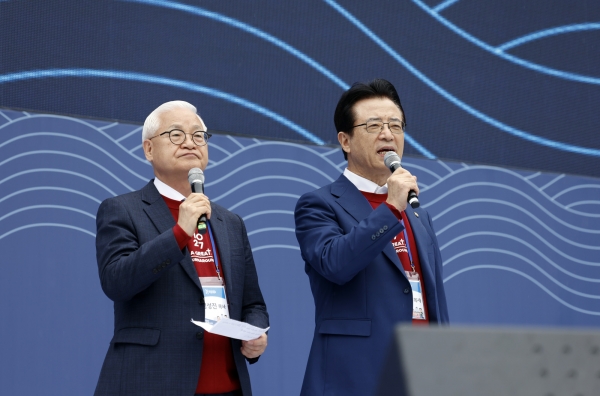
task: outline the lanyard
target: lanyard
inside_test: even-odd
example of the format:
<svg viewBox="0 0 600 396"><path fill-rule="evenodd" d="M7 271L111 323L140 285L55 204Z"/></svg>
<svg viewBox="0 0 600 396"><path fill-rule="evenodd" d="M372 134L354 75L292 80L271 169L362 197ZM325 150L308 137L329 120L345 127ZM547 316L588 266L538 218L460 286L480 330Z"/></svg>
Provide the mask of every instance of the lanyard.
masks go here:
<svg viewBox="0 0 600 396"><path fill-rule="evenodd" d="M209 221L207 221L208 230L209 232L209 236L213 250L213 254L215 266L216 271L218 279L221 280L219 267L218 262L218 256L217 252L216 245L212 232L211 226Z"/></svg>
<svg viewBox="0 0 600 396"><path fill-rule="evenodd" d="M399 220L404 227L403 232L405 239L407 250L412 271L414 272L416 271L411 251L409 239L403 219Z"/></svg>

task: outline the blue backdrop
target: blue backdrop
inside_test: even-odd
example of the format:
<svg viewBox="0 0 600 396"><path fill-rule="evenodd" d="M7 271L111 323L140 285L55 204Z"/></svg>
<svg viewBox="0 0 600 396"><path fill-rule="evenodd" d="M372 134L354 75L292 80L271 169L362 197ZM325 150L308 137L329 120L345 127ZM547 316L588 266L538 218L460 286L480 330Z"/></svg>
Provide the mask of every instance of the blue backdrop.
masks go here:
<svg viewBox="0 0 600 396"><path fill-rule="evenodd" d="M332 117L336 101L349 84L382 76L395 84L404 102L408 124L407 153L420 156L600 176L600 112L600 3L596 0L485 0L285 0L172 1L160 0L64 0L58 1L0 1L0 106L137 122L141 123L152 108L177 97L196 104L203 114L210 115L212 128L233 133L316 143L337 143Z"/></svg>
<svg viewBox="0 0 600 396"><path fill-rule="evenodd" d="M113 329L112 303L100 289L95 258L95 214L101 200L142 187L152 176L151 166L143 160L140 126L7 110L0 112L0 249L2 253L2 275L0 279L0 393L14 395L79 395L92 394ZM444 277L452 323L468 324L572 326L600 327L600 244L600 179L419 158L405 157L402 164L419 177L421 204L432 214L444 261ZM294 233L293 209L300 195L336 179L345 166L340 149L216 134L209 144L210 161L206 173L206 195L244 218L257 265L261 285L272 321L267 352L250 370L256 395L298 395L314 327L312 298Z"/></svg>
<svg viewBox="0 0 600 396"><path fill-rule="evenodd" d="M112 333L112 304L100 290L95 261L95 214L101 199L142 187L153 174L141 152L141 123L151 110L168 100L181 99L195 104L211 130L218 132L211 141L206 194L245 218L272 322L268 352L250 370L256 395L293 395L299 392L313 329L312 298L294 235L293 208L299 195L336 179L345 166L331 118L339 95L353 82L387 77L398 88L408 121L404 165L419 178L422 204L432 213L444 259L445 279L452 323L504 325L600 326L600 133L600 2L593 0L392 0L236 0L222 1L104 0L0 0L0 251L3 255L0 289L0 394L91 395Z"/></svg>

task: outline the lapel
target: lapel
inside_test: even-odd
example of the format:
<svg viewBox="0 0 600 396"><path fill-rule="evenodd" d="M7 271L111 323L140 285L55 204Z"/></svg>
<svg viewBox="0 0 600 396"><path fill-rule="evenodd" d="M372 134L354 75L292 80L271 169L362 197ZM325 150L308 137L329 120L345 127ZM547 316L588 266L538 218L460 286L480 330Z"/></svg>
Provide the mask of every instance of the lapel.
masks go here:
<svg viewBox="0 0 600 396"><path fill-rule="evenodd" d="M332 195L337 198L336 202L351 216L358 222L360 222L370 214L373 210L368 202L357 188L342 174L332 185L331 190Z"/></svg>
<svg viewBox="0 0 600 396"><path fill-rule="evenodd" d="M368 216L373 210L369 203L358 189L342 174L332 185L331 192L337 198L336 202L351 216L355 219L357 223L358 223ZM401 263L391 243L390 243L384 248L383 252L401 272L405 277L405 274Z"/></svg>
<svg viewBox="0 0 600 396"><path fill-rule="evenodd" d="M231 251L229 238L226 225L220 208L211 203L211 218L209 222L214 239L219 260L226 281L225 285L227 296L233 297L233 281L231 255Z"/></svg>
<svg viewBox="0 0 600 396"><path fill-rule="evenodd" d="M142 201L148 205L143 208L145 212L160 234L164 233L175 226L176 222L169 209L156 188L152 179L142 190ZM184 258L179 263L187 274L198 287L201 288L198 276L192 261L190 255L186 254Z"/></svg>
<svg viewBox="0 0 600 396"><path fill-rule="evenodd" d="M175 221L164 201L151 180L141 191L141 195L142 201L148 205L143 208L150 220L155 226L159 233L163 233L175 225Z"/></svg>

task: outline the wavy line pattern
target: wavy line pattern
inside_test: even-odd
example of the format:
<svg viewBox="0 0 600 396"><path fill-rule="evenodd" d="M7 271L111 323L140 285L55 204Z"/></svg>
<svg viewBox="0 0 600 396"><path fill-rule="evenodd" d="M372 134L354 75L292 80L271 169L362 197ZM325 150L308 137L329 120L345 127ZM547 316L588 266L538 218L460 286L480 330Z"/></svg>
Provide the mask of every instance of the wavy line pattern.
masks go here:
<svg viewBox="0 0 600 396"><path fill-rule="evenodd" d="M203 107L209 103L218 123L217 129L311 141L318 144L335 143L335 135L322 127L331 119L329 112L321 111L349 86L348 76L373 73L359 63L356 70L346 68L348 45L360 42L360 51L386 51L389 56L381 58L379 69L385 77L407 81L408 95L414 96L414 81L426 84L435 93L419 105L431 108L436 94L466 113L461 118L470 125L464 130L479 129L479 121L486 123L485 132L486 139L498 131L508 133L508 142L513 137L526 140L544 156L548 153L545 148L600 158L600 152L585 130L595 123L587 117L572 117L566 121L578 123L568 135L558 134L541 123L530 123L531 112L508 120L496 107L483 102L477 93L497 84L493 81L483 81L466 94L461 89L473 79L490 79L489 71L473 77L469 71L441 71L431 65L436 57L420 59L420 52L404 45L406 32L393 38L379 28L394 19L415 24L415 33L421 37L423 47L433 54L445 50L438 31L450 30L456 34L455 51L468 58L488 62L487 70L499 70L498 80L532 80L530 70L542 75L529 92L538 92L549 100L572 95L580 85L599 85L598 77L568 71L519 58L504 52L523 44L570 33L591 34L600 27L597 22L569 23L504 37L503 44L492 45L468 32L470 18L458 20L468 25L464 28L440 15L441 11L471 6L454 0L436 2L416 0L401 6L395 5L393 15L375 24L358 1L317 1L301 18L296 11L299 4L290 3L283 20L270 22L274 6L268 2L252 4L254 13L246 13L242 7L228 3L196 5L164 0L121 0L109 3L100 3L84 11L73 8L61 15L51 14L50 20L78 13L77 17L87 18L82 25L99 27L98 44L104 52L96 59L86 63L60 61L51 56L43 64L53 65L47 70L35 70L41 63L19 56L8 57L2 68L0 79L2 95L12 101L14 92L23 92L20 87L56 86L55 77L84 77L90 81L79 81L67 85L104 88L108 85L122 87L128 92L139 92L138 97L153 97L142 93L154 91L156 83L170 89L171 95L180 94L181 89L198 93ZM180 59L179 46L161 50L164 31L143 26L150 15L163 15L170 20L187 20L196 26L182 37L179 29L169 29L176 41L200 46L202 55L185 62L156 62L139 68L139 62L130 62L120 47L102 45L106 35L117 39L134 25L145 33L137 37L136 46L165 54L167 59ZM455 143L446 148L446 139L430 138L429 134L439 134L440 123L424 126L416 123L406 138L411 150L431 159L438 157L457 158ZM110 98L110 113L89 113L95 116L116 119L137 119L122 114L136 114L149 105L141 100L132 105L117 95ZM319 46L308 46L298 33L304 29L313 30ZM44 41L43 25L33 43L20 38L14 47L26 47ZM31 101L19 102L26 94L17 93L15 107L23 107L43 96L35 93ZM206 39L198 25L209 27L216 32L217 41ZM243 67L247 62L249 73L257 74L252 81L268 82L264 85L248 83ZM11 31L12 14L18 7L6 7L6 30ZM28 19L20 22L27 31L44 23ZM106 26L94 19L97 12L101 21L112 20L116 29L101 30ZM420 25L434 27L437 33L427 36L418 31ZM433 111L431 119L442 119L455 110ZM459 148L460 155L479 162L478 154ZM80 32L66 26L61 32L72 38ZM507 100L504 92L489 92L488 98L498 96L498 101ZM85 98L84 108L100 107L90 98ZM587 97L593 102L598 92L590 90L580 96ZM258 53L264 61L257 67L251 55ZM227 115L233 111L241 111L241 122ZM282 70L299 73L299 78L289 79ZM559 87L554 91L540 92L540 86ZM528 99L518 98L521 109L531 103ZM221 53L205 55L216 48L229 48ZM535 116L543 120L543 110L538 109ZM522 160L515 160L515 166L538 167L521 164ZM310 87L297 83L292 81L309 81ZM566 86L556 79L573 81ZM290 101L290 92L301 95ZM79 110L69 108L66 112L77 114ZM121 17L131 19L132 24L121 21ZM71 95L57 95L61 101ZM89 69L89 64L99 65L97 69ZM504 68L508 62L518 67ZM501 3L489 6L503 9ZM580 168L595 168L579 163ZM399 62L408 72L397 68ZM275 123L286 128L272 128ZM122 22L129 27L115 26ZM595 8L589 15L594 18ZM107 81L94 81L99 77ZM132 153L140 149L133 146ZM103 127L108 131L113 125Z"/></svg>
<svg viewBox="0 0 600 396"><path fill-rule="evenodd" d="M404 158L403 165L418 176L421 187L421 200L433 218L445 263L448 286L461 284L462 276L478 276L485 281L488 272L482 271L481 262L533 280L544 295L564 307L594 316L600 311L600 304L593 301L598 295L595 286L600 280L600 180L448 162ZM141 153L132 151L139 143L140 126L98 122L92 123L68 117L1 111L0 133L15 138L5 139L0 147L0 184L4 193L0 201L0 239L13 244L11 237L32 227L52 227L94 235L93 215L99 202L109 196L140 188L151 175L151 169L143 160ZM305 192L333 182L346 165L332 161L332 156L340 153L337 149L313 147L289 143L215 135L210 143L211 162L207 170L207 194L215 201L241 215L245 222L255 252L298 250L294 230L293 210L297 199Z"/></svg>
<svg viewBox="0 0 600 396"><path fill-rule="evenodd" d="M600 248L598 242L600 226L600 180L443 161L404 157L403 166L417 176L421 187L420 201L432 216L444 261L444 280L452 318L455 323L519 323L600 326ZM0 110L0 114L0 189L0 246L4 263L21 263L10 267L0 290L8 295L45 296L45 308L55 316L65 312L63 295L52 292L56 289L73 293L81 287L85 311L103 312L112 319L112 310L100 289L94 263L95 216L99 203L108 197L142 187L153 175L140 150L140 126ZM210 163L205 172L207 196L244 218L263 292L274 324L281 335L272 342L275 351L298 340L299 322L310 323L312 302L295 233L294 208L300 195L336 180L345 166L338 149L215 134L209 143ZM274 372L283 374L281 364L266 359L263 364L270 378ZM105 343L99 343L96 351L99 371ZM46 331L64 332L64 320L55 330L50 319ZM77 280L66 277L63 267L81 259L68 270ZM30 277L32 268L49 271L38 277ZM30 341L29 327L15 329ZM92 384L98 376L96 371L87 374ZM7 322L18 323L8 310ZM43 264L40 268L38 250L43 252ZM35 250L31 246L31 236L36 236ZM67 372L86 369L67 367ZM265 395L282 393L260 390ZM8 354L18 353L5 345ZM78 274L81 269L88 271L84 277ZM65 254L76 258L65 262ZM105 328L107 338L113 329Z"/></svg>
<svg viewBox="0 0 600 396"><path fill-rule="evenodd" d="M459 1L460 0L446 0L441 3L433 8L433 11L438 12L439 12L445 9Z"/></svg>
<svg viewBox="0 0 600 396"><path fill-rule="evenodd" d="M503 51L514 48L523 44L533 41L556 35L583 31L596 30L600 29L600 23L586 23L582 24L579 24L563 26L546 29L532 33L526 35L512 40L496 47L496 51Z"/></svg>
<svg viewBox="0 0 600 396"><path fill-rule="evenodd" d="M530 281L546 293L550 297L566 307L575 311L586 314L596 316L600 315L600 311L595 311L583 309L569 303L558 296L540 282L533 277L521 271L506 267L493 265L477 265L464 268L451 276L445 279L446 282L457 276L470 271L489 269L493 269L510 272L514 273Z"/></svg>
<svg viewBox="0 0 600 396"><path fill-rule="evenodd" d="M541 73L547 74L558 78L596 85L600 84L600 78L562 71L534 63L506 53L500 48L495 48L475 37L471 35L441 16L433 9L429 8L426 4L419 0L411 0L439 22L466 40L476 45L482 49L523 67L531 69Z"/></svg>
<svg viewBox="0 0 600 396"><path fill-rule="evenodd" d="M526 248L537 254L541 259L554 267L565 275L581 280L591 282L600 282L600 279L595 279L579 276L565 269L559 265L551 258L547 256L527 241L508 234L495 232L483 231L479 231L471 233L467 233L453 239L440 247L442 250L446 247L466 238L486 236L492 236L496 238L504 238L509 239L523 245ZM546 244L549 248L553 250L566 261L571 261L586 265L598 266L598 262L592 262L580 260L576 260L568 256L563 252L555 248L537 235L533 235ZM445 260L446 265L456 258L464 255L464 251L458 255ZM499 252L502 250L496 250Z"/></svg>
<svg viewBox="0 0 600 396"><path fill-rule="evenodd" d="M84 7L72 0L58 7L50 2L0 2L0 29L9 44L0 64L0 106L54 113L88 115L90 119L0 109L0 241L4 267L0 283L1 338L0 387L6 394L36 394L52 388L58 394L91 394L112 330L112 308L101 290L94 261L95 214L102 199L139 188L153 175L140 147L141 127L115 120L142 121L148 110L165 100L182 99L196 104L216 134L211 141L206 194L244 218L274 329L271 351L251 373L255 393L263 395L298 394L312 330L312 299L294 233L293 207L301 194L335 180L346 165L339 148L291 144L296 141L338 145L330 116L340 93L354 81L381 76L397 84L411 124L404 151L431 159L404 157L403 165L419 177L421 201L433 218L445 264L443 272L453 323L600 326L600 247L600 181L595 179L571 176L562 172L600 175L596 107L600 97L600 78L594 57L600 17L600 6L591 0L567 6L565 2L534 0L514 14L518 2L491 1L484 4L453 0L419 0L379 3L353 0L266 2L205 2L154 0L91 2ZM283 140L276 141L228 136L219 130ZM481 162L514 166L525 171L474 165Z"/></svg>
<svg viewBox="0 0 600 396"><path fill-rule="evenodd" d="M600 157L600 149L579 146L549 139L515 128L488 115L455 96L435 82L411 64L363 23L333 0L324 0L378 45L394 59L432 89L450 102L469 114L494 127L513 136L541 145L564 151L592 156L596 157ZM600 79L588 77L573 77L571 73L552 71L546 68L523 61L518 62L514 62L527 65L537 71L543 71L546 73L563 77L568 76L577 81L596 84L600 84ZM464 36L484 47L488 46L469 36L464 34ZM438 17L437 18L441 20L455 31L461 30ZM414 2L430 12L431 12L421 1L413 0ZM503 55L512 59L517 58L501 53ZM427 157L432 159L435 157Z"/></svg>
<svg viewBox="0 0 600 396"><path fill-rule="evenodd" d="M50 70L41 70L13 73L0 76L0 84L10 82L35 79L56 78L72 77L85 78L105 78L129 80L162 85L198 92L234 103L272 119L293 130L306 138L312 142L321 145L325 143L322 140L295 123L276 113L257 104L231 94L212 88L193 83L164 77L126 71L110 70L78 69L54 69Z"/></svg>
<svg viewBox="0 0 600 396"><path fill-rule="evenodd" d="M337 85L343 90L349 89L349 85L343 81L333 73L322 65L307 55L285 42L261 30L233 18L214 12L209 11L205 9L171 1L151 0L120 0L123 1L132 2L178 10L214 20L239 29L244 32L255 36L270 43L301 60L325 76Z"/></svg>
<svg viewBox="0 0 600 396"><path fill-rule="evenodd" d="M350 86L329 70L313 59L287 43L261 30L233 18L198 7L194 7L171 1L151 0L120 0L174 9L215 20L236 28L253 35L274 45L304 62L336 84L343 90L347 90ZM434 159L435 155L418 142L409 134L405 132L405 140L419 152L427 158ZM318 138L313 136L309 136L301 132L301 134L318 144L324 144L324 142Z"/></svg>

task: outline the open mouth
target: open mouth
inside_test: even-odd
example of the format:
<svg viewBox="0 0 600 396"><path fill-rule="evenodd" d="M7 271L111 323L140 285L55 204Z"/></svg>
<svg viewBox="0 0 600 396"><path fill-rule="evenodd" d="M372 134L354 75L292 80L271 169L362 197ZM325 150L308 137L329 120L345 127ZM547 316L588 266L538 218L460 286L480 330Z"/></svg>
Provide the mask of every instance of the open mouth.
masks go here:
<svg viewBox="0 0 600 396"><path fill-rule="evenodd" d="M377 154L382 157L384 157L387 152L395 151L392 149L394 148L385 147L387 148L381 148L381 149L377 151Z"/></svg>

